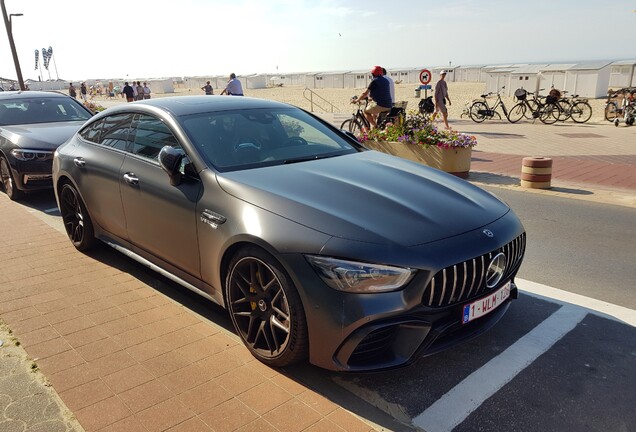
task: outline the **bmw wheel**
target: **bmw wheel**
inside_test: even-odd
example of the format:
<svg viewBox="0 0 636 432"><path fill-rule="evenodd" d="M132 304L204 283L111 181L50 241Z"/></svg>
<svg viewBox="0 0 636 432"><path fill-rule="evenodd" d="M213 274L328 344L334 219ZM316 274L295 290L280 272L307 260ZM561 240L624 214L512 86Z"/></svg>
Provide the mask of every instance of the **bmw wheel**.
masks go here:
<svg viewBox="0 0 636 432"><path fill-rule="evenodd" d="M71 241L76 248L81 251L85 251L89 249L94 245L95 241L94 233L92 223L87 211L76 189L69 183L62 184L60 195L60 209L64 226L68 236Z"/></svg>
<svg viewBox="0 0 636 432"><path fill-rule="evenodd" d="M20 199L23 194L17 187L14 181L8 161L4 157L0 157L0 174L5 192L10 199L15 201Z"/></svg>
<svg viewBox="0 0 636 432"><path fill-rule="evenodd" d="M308 344L307 328L303 307L299 296L291 280L282 267L271 255L256 247L250 247L242 250L231 260L225 286L227 305L235 328L245 345L256 358L269 366L278 367L286 366L302 360L307 356Z"/></svg>

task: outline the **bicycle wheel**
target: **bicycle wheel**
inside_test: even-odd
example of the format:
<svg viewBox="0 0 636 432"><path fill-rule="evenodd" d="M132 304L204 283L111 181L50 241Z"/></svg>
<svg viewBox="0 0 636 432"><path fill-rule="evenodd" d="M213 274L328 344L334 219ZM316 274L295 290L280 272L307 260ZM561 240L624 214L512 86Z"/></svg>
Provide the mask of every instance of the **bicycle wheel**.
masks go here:
<svg viewBox="0 0 636 432"><path fill-rule="evenodd" d="M572 105L570 115L573 121L577 123L585 123L591 118L592 114L592 109L588 102L579 101Z"/></svg>
<svg viewBox="0 0 636 432"><path fill-rule="evenodd" d="M520 102L516 104L515 104L508 113L508 117L507 117L509 122L514 123L518 122L520 119L524 117L526 109L526 105L521 102Z"/></svg>
<svg viewBox="0 0 636 432"><path fill-rule="evenodd" d="M358 120L354 119L349 119L345 121L344 121L341 126L340 128L344 130L348 131L352 133L357 137L361 134L362 128Z"/></svg>
<svg viewBox="0 0 636 432"><path fill-rule="evenodd" d="M605 119L608 121L613 122L616 118L620 116L620 112L616 103L614 102L608 102L605 108Z"/></svg>
<svg viewBox="0 0 636 432"><path fill-rule="evenodd" d="M530 100L526 100L526 109L524 112L524 116L528 119L532 120L536 119L536 117L534 113L538 112L538 111L540 107L537 101L536 101L532 99L528 99Z"/></svg>
<svg viewBox="0 0 636 432"><path fill-rule="evenodd" d="M484 121L486 117L485 113L488 108L484 102L478 101L472 104L470 108L469 114L471 119L475 122L480 123Z"/></svg>
<svg viewBox="0 0 636 432"><path fill-rule="evenodd" d="M558 120L559 121L563 122L567 120L571 115L571 111L573 104L571 104L568 100L562 99L557 102L561 110L560 113Z"/></svg>
<svg viewBox="0 0 636 432"><path fill-rule="evenodd" d="M556 103L550 103L545 105L545 106L541 108L540 113L539 119L545 124L553 124L558 121L560 114L561 116L561 111L560 106Z"/></svg>

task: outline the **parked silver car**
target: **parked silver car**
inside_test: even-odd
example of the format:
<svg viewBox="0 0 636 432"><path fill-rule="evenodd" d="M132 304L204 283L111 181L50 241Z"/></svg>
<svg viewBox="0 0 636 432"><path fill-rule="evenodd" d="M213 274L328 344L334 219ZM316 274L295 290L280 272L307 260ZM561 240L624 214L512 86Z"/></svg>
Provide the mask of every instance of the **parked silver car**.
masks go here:
<svg viewBox="0 0 636 432"><path fill-rule="evenodd" d="M397 367L485 331L502 316L517 293L514 278L525 253L525 233L521 223L509 207L489 193L440 171L365 148L352 138L309 113L289 105L261 99L197 96L153 99L110 108L90 119L82 129L56 152L53 165L55 192L69 238L79 250L87 250L97 238L228 309L237 332L254 356L268 365L283 366L305 359L326 369L356 371Z"/></svg>
<svg viewBox="0 0 636 432"><path fill-rule="evenodd" d="M92 115L90 111L71 97L56 92L8 91L0 94L0 174L5 191L11 200L20 199L25 192L52 188L52 178L51 169L54 150L72 136Z"/></svg>

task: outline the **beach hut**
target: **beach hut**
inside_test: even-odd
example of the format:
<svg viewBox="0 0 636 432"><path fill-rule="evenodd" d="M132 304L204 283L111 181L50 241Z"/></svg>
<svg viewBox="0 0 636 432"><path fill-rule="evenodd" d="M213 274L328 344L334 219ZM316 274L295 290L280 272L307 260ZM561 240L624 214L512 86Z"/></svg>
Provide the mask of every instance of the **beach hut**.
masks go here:
<svg viewBox="0 0 636 432"><path fill-rule="evenodd" d="M611 66L611 62L592 62L588 63L577 64L566 70L565 75L565 83L563 89L570 94L577 94L582 97L596 98L605 97L608 91Z"/></svg>
<svg viewBox="0 0 636 432"><path fill-rule="evenodd" d="M143 80L142 82L147 82L150 88L152 93L174 93L174 82L172 78L158 78L156 79ZM201 85L200 87L196 89L200 90Z"/></svg>
<svg viewBox="0 0 636 432"><path fill-rule="evenodd" d="M268 83L267 75L259 74L254 74L243 77L245 78L238 77L243 84L246 89L259 89L266 88Z"/></svg>
<svg viewBox="0 0 636 432"><path fill-rule="evenodd" d="M546 64L534 64L532 65L522 66L510 72L510 85L506 86L504 93L508 96L513 95L516 89L523 88L528 91L533 92L538 88L538 83L540 80L540 72L549 65Z"/></svg>
<svg viewBox="0 0 636 432"><path fill-rule="evenodd" d="M636 58L631 60L625 60L613 62L611 66L609 82L609 87L615 89L636 86Z"/></svg>
<svg viewBox="0 0 636 432"><path fill-rule="evenodd" d="M455 74L457 67L445 66L436 66L428 70L431 70L433 76L431 81L436 82L439 80L440 72L443 70L447 72L446 79L444 79L448 82L452 82L456 81ZM419 74L418 76L418 83L419 81Z"/></svg>
<svg viewBox="0 0 636 432"><path fill-rule="evenodd" d="M548 91L553 88L564 91L566 82L566 71L576 65L570 63L568 64L548 64L540 69L538 79L535 87L526 89L543 94L547 94Z"/></svg>
<svg viewBox="0 0 636 432"><path fill-rule="evenodd" d="M507 88L511 87L511 80L512 72L520 67L526 65L503 65L498 67L490 69L485 73L487 74L486 81L486 92L491 92L495 93L499 91L504 87Z"/></svg>
<svg viewBox="0 0 636 432"><path fill-rule="evenodd" d="M335 71L331 72L328 72L321 74L323 79L323 88L344 88L345 78L345 71Z"/></svg>

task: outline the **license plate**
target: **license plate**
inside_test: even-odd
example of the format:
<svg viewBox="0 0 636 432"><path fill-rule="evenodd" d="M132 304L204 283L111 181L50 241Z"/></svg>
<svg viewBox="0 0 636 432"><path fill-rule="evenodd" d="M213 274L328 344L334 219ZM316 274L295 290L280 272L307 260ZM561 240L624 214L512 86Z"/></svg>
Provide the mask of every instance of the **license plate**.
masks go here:
<svg viewBox="0 0 636 432"><path fill-rule="evenodd" d="M487 296L469 304L467 304L463 307L462 322L464 324L487 314L499 307L510 296L511 284L509 280L506 284L496 291Z"/></svg>

